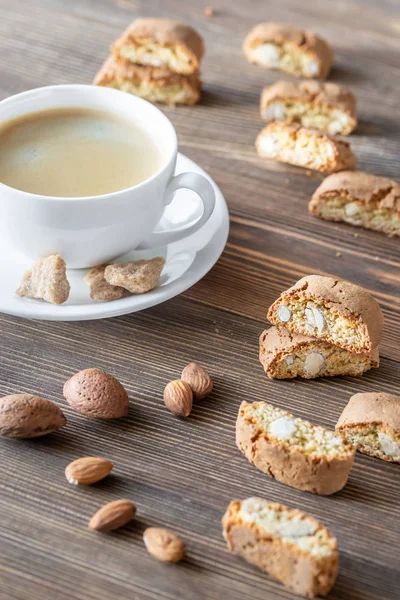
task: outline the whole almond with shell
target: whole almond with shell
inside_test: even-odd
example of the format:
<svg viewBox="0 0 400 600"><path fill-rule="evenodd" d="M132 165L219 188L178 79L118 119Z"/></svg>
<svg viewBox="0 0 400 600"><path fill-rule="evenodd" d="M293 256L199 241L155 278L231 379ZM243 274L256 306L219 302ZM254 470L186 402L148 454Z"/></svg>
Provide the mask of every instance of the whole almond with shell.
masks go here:
<svg viewBox="0 0 400 600"><path fill-rule="evenodd" d="M78 372L74 375L65 383L63 391L65 397L70 406L79 412L89 417L101 419L113 419L128 416L129 401L127 393L121 383L113 376L97 368L90 368Z"/></svg>
<svg viewBox="0 0 400 600"><path fill-rule="evenodd" d="M66 424L66 419L60 408L52 401L30 394L13 394L0 398L0 435L13 438L34 438L46 435L56 431Z"/></svg>
<svg viewBox="0 0 400 600"><path fill-rule="evenodd" d="M195 362L192 362L183 369L181 377L182 380L189 384L193 392L193 396L195 400L201 400L207 397L211 392L213 388L213 382L206 370Z"/></svg>
<svg viewBox="0 0 400 600"><path fill-rule="evenodd" d="M105 478L113 469L113 463L106 459L99 457L93 457L89 456L87 457L83 457L75 460L68 465L65 470L65 476L69 483L76 485L91 485Z"/></svg>
<svg viewBox="0 0 400 600"><path fill-rule="evenodd" d="M123 526L133 519L136 513L136 507L131 501L124 499L120 499L106 504L94 514L89 523L88 528L92 530L103 531L111 531L119 528Z"/></svg>
<svg viewBox="0 0 400 600"><path fill-rule="evenodd" d="M156 527L151 527L144 530L143 538L146 548L150 555L160 561L174 563L178 562L184 558L185 554L185 544L175 533L168 529Z"/></svg>
<svg viewBox="0 0 400 600"><path fill-rule="evenodd" d="M164 390L164 402L167 408L174 414L181 417L186 417L190 415L192 409L193 399L193 393L189 384L181 380L176 380L168 383Z"/></svg>

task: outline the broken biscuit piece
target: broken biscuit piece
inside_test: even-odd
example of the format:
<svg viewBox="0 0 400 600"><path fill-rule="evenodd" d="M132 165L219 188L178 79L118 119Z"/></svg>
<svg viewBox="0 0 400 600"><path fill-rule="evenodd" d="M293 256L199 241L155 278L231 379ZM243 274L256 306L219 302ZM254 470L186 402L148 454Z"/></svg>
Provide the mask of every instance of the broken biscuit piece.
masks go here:
<svg viewBox="0 0 400 600"><path fill-rule="evenodd" d="M105 280L104 273L107 265L99 265L99 266L92 268L86 275L84 279L90 289L90 297L95 300L110 301L120 299L126 294L126 290L122 287L111 285Z"/></svg>
<svg viewBox="0 0 400 600"><path fill-rule="evenodd" d="M400 397L385 393L371 392L373 393L359 393L351 397L349 402L343 411L336 426L336 432L351 441L360 452L389 462L400 463Z"/></svg>
<svg viewBox="0 0 400 600"><path fill-rule="evenodd" d="M383 232L390 236L400 236L400 184L392 180L362 172L352 171L343 171L343 172L326 177L313 195L309 205L309 210L312 215L328 220L347 223L351 225Z"/></svg>
<svg viewBox="0 0 400 600"><path fill-rule="evenodd" d="M321 130L333 135L338 134L346 135L351 133L357 125L356 102L354 95L343 86L333 83L325 83L314 81L302 81L298 83L286 81L278 81L272 85L264 88L261 97L260 106L261 118L267 122L274 121L295 122L304 127Z"/></svg>
<svg viewBox="0 0 400 600"><path fill-rule="evenodd" d="M165 264L165 258L157 257L149 260L143 259L126 263L108 265L105 269L104 275L107 282L114 286L121 286L133 294L142 294L150 291L155 288L159 280L163 268Z"/></svg>
<svg viewBox="0 0 400 600"><path fill-rule="evenodd" d="M161 67L149 67L132 64L127 61L116 61L113 57L109 57L98 72L93 82L95 85L114 88L137 96L152 102L164 103L169 105L184 104L189 105L197 103L200 98L201 81L197 72L188 76L180 75Z"/></svg>
<svg viewBox="0 0 400 600"><path fill-rule="evenodd" d="M288 379L298 377L309 379L342 375L359 376L373 367L379 367L379 352L377 348L372 351L371 355L355 354L323 340L292 332L280 325L264 331L260 338L260 350L259 357L265 372L270 379Z"/></svg>
<svg viewBox="0 0 400 600"><path fill-rule="evenodd" d="M116 60L126 60L134 64L155 67L163 67L175 73L186 75L194 74L199 68L205 49L203 38L191 27L179 21L159 18L141 18L133 21L121 36L113 45L112 50L113 55Z"/></svg>
<svg viewBox="0 0 400 600"><path fill-rule="evenodd" d="M272 159L306 168L328 173L354 168L357 160L348 143L323 133L302 127L297 124L289 124L281 122L272 122L259 133L256 142L257 153L260 157Z"/></svg>
<svg viewBox="0 0 400 600"><path fill-rule="evenodd" d="M231 551L275 578L295 593L306 597L325 596L333 586L338 572L339 559L337 541L329 530L316 519L296 509L291 509L286 506L255 497L242 500L235 500L230 503L222 519L223 535Z"/></svg>
<svg viewBox="0 0 400 600"><path fill-rule="evenodd" d="M352 283L328 276L310 275L301 279L293 286L285 291L281 295L269 309L268 314L268 320L274 325L282 324L292 332L305 335L309 335L336 345L353 353L371 356L372 351L378 347L382 336L383 320L383 315L379 305L376 301L366 290Z"/></svg>
<svg viewBox="0 0 400 600"><path fill-rule="evenodd" d="M333 60L333 53L331 48L325 40L312 32L299 29L282 23L266 22L255 25L244 41L243 48L244 53L249 62L271 69L277 69L300 77L325 79L329 73Z"/></svg>
<svg viewBox="0 0 400 600"><path fill-rule="evenodd" d="M51 255L37 261L24 275L20 285L16 292L19 296L45 300L47 302L58 304L62 304L68 300L70 289L70 285L67 279L66 272L66 263L60 255Z"/></svg>
<svg viewBox="0 0 400 600"><path fill-rule="evenodd" d="M355 449L352 444L332 431L313 424L265 402L255 402L251 404L244 401L240 407L236 424L236 444L245 457L261 471L285 484L298 489L321 495L330 495L342 489L346 483L354 459Z"/></svg>

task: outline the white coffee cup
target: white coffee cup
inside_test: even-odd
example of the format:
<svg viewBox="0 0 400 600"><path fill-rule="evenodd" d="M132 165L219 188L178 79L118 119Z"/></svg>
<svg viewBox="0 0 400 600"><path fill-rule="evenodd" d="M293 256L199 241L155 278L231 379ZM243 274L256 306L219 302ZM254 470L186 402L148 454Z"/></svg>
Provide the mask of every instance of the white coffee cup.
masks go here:
<svg viewBox="0 0 400 600"><path fill-rule="evenodd" d="M105 110L125 115L145 130L161 151L162 161L160 169L148 179L139 184L124 190L98 196L73 198L42 196L21 191L0 183L0 235L6 238L12 249L34 260L55 253L61 253L69 268L84 268L108 262L134 248L148 248L160 246L183 239L200 229L212 214L215 203L215 194L212 186L206 178L197 173L184 173L173 177L177 156L177 137L173 125L158 108L144 100L114 89L85 85L61 85L34 89L8 98L0 102L0 123L32 112L61 107L80 107ZM175 192L181 188L189 188L198 194L204 206L202 215L196 222L166 231L154 231L167 206L173 199Z"/></svg>

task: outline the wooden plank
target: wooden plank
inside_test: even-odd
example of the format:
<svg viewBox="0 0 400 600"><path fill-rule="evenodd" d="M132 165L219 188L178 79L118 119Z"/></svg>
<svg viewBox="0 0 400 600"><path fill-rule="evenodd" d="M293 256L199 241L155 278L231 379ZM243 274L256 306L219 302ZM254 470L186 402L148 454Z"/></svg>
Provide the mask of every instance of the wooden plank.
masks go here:
<svg viewBox="0 0 400 600"><path fill-rule="evenodd" d="M131 20L141 14L182 18L196 26L206 39L207 53L203 66L204 96L199 107L163 109L176 127L182 151L208 170L225 193L231 213L231 235L224 255L209 275L179 298L145 312L104 321L73 323L36 322L0 315L0 394L26 390L55 400L65 411L69 424L57 434L33 441L0 440L0 598L6 600L110 600L116 598L135 600L190 600L295 599L281 585L227 552L221 536L220 518L231 498L258 495L302 508L324 521L338 537L341 553L341 571L330 598L340 600L396 600L400 582L399 552L400 468L358 454L346 488L331 498L316 497L279 484L251 467L234 445L234 422L241 400L264 400L332 428L350 396L358 391L400 392L399 241L376 233L316 220L307 213L307 202L323 177L296 168L259 160L252 145L261 125L257 106L261 87L283 76L245 63L240 45L249 28L260 19L283 20L318 31L333 42L337 58L331 79L349 85L359 98L360 126L351 140L362 169L394 178L398 177L398 144L400 126L396 116L400 78L397 0L346 0L305 3L299 0L234 2L226 0L151 0L0 0L0 98L34 87L60 83L90 83L114 39ZM369 289L382 305L385 316L381 367L359 378L271 382L265 377L257 356L257 339L265 325L266 309L279 293L303 275L311 272L328 273L349 279ZM74 371L91 366L101 367L118 377L129 392L131 406L129 418L116 422L93 422L73 412L62 398L62 384ZM162 402L162 389L192 359L208 368L216 383L212 397L196 405L190 419L183 421L167 412ZM141 541L144 527L155 524L170 526L188 542L188 556L179 566L161 565L148 556ZM86 524L98 505L120 497L130 497L138 506L138 518L120 531L106 536L87 531ZM108 479L86 490L67 485L63 472L68 461L86 454L102 454L115 462L115 471ZM206 5L213 5L217 14L210 20L203 12Z"/></svg>

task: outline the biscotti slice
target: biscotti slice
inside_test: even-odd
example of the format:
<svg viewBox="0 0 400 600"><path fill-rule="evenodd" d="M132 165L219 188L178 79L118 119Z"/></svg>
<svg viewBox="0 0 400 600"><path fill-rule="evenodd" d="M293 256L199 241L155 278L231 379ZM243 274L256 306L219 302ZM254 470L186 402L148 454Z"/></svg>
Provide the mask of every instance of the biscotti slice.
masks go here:
<svg viewBox="0 0 400 600"><path fill-rule="evenodd" d="M257 25L250 31L243 44L244 53L249 62L271 69L277 69L297 76L309 78L326 78L331 68L333 60L333 53L331 48L325 40L312 32L303 30L286 24L270 22L265 22Z"/></svg>
<svg viewBox="0 0 400 600"><path fill-rule="evenodd" d="M350 442L331 431L296 417L289 413L264 402L255 402L251 404L244 401L240 407L236 424L236 444L245 457L260 470L281 482L298 489L322 495L329 495L341 490L346 483L354 458L355 449Z"/></svg>
<svg viewBox="0 0 400 600"><path fill-rule="evenodd" d="M345 171L340 173L327 176L315 192L309 204L309 210L312 215L328 220L347 223L352 225L383 232L390 236L400 236L400 184L392 180L362 172L352 171Z"/></svg>
<svg viewBox="0 0 400 600"><path fill-rule="evenodd" d="M260 350L259 355L260 361L264 368L265 372L270 379L288 379L298 377L309 379L342 375L359 376L373 367L379 367L379 352L377 348L372 352L371 356L353 353L322 340L308 336L291 332L281 325L264 331L260 338Z"/></svg>
<svg viewBox="0 0 400 600"><path fill-rule="evenodd" d="M256 140L256 146L259 157L268 158L306 168L328 173L354 168L357 160L348 143L321 132L305 128L300 125L274 121L266 126L260 133Z"/></svg>
<svg viewBox="0 0 400 600"><path fill-rule="evenodd" d="M379 305L369 292L354 284L333 277L316 275L309 275L301 279L293 286L285 291L281 295L269 309L268 314L268 320L275 325L282 324L292 332L312 336L331 343L351 352L370 356L373 350L378 347L382 336L383 315Z"/></svg>
<svg viewBox="0 0 400 600"><path fill-rule="evenodd" d="M41 259L33 264L32 268L25 272L19 288L15 291L19 296L37 299L42 299L48 302L56 304L61 304L67 301L70 293L70 285L67 279L66 270L66 263L60 255L51 255Z"/></svg>
<svg viewBox="0 0 400 600"><path fill-rule="evenodd" d="M337 433L344 436L352 442L360 452L389 462L400 463L400 397L391 394L375 392L371 393L359 393L351 397L349 402L343 411L336 426Z"/></svg>
<svg viewBox="0 0 400 600"><path fill-rule="evenodd" d="M337 134L348 135L355 129L357 123L356 108L356 101L354 96L346 87L333 83L325 83L314 81L302 81L298 83L287 81L278 81L272 85L265 87L261 95L260 108L261 118L267 122L276 121L294 122L306 127L321 130L333 135Z"/></svg>
<svg viewBox="0 0 400 600"><path fill-rule="evenodd" d="M197 103L200 98L201 81L197 72L188 76L180 75L172 72L167 69L158 67L147 67L133 64L126 61L116 61L113 57L109 57L98 72L94 80L94 85L115 88L150 101L172 105L181 104L191 105Z"/></svg>
<svg viewBox="0 0 400 600"><path fill-rule="evenodd" d="M293 592L310 598L327 594L334 584L338 572L339 560L337 541L328 529L316 519L296 509L291 509L281 504L270 502L260 498L252 497L242 501L234 500L230 503L222 520L223 534L230 550L244 559L277 579Z"/></svg>
<svg viewBox="0 0 400 600"><path fill-rule="evenodd" d="M127 60L135 64L156 67L163 67L175 73L186 75L194 74L199 68L205 50L203 38L191 27L179 21L159 18L140 18L135 20L115 42L112 48L113 55L118 60L122 59Z"/></svg>

